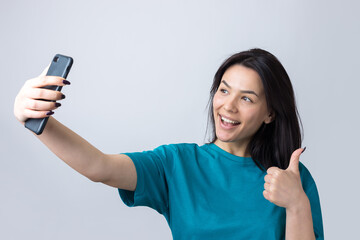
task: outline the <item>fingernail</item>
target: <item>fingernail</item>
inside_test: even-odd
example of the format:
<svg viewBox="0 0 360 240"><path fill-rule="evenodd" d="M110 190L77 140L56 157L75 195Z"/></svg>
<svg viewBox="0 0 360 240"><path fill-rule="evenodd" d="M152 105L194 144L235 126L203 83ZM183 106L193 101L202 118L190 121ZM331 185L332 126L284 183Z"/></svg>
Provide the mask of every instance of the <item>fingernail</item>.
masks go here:
<svg viewBox="0 0 360 240"><path fill-rule="evenodd" d="M65 80L63 80L63 83L67 85L70 85L71 83L69 81Z"/></svg>
<svg viewBox="0 0 360 240"><path fill-rule="evenodd" d="M52 111L50 111L45 114L49 116L54 114L54 112Z"/></svg>
<svg viewBox="0 0 360 240"><path fill-rule="evenodd" d="M55 105L55 107L60 107L61 105L61 103L56 102Z"/></svg>
<svg viewBox="0 0 360 240"><path fill-rule="evenodd" d="M62 93L61 99L65 99L65 95L63 94Z"/></svg>
<svg viewBox="0 0 360 240"><path fill-rule="evenodd" d="M306 147L304 147L303 151L300 153L303 153L306 149Z"/></svg>

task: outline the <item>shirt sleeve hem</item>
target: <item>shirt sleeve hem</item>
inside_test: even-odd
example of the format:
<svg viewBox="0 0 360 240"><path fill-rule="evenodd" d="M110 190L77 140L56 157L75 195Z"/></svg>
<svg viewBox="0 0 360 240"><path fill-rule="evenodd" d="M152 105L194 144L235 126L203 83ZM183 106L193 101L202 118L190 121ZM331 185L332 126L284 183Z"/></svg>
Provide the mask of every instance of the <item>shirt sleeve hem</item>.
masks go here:
<svg viewBox="0 0 360 240"><path fill-rule="evenodd" d="M137 158L130 153L123 153L126 155L132 160L135 166L136 171L137 175L137 183L135 191L131 191L122 189L118 189L118 190L120 197L125 204L130 207L136 206L136 199L137 199L142 195L144 190L143 177L143 170L140 163L138 162Z"/></svg>

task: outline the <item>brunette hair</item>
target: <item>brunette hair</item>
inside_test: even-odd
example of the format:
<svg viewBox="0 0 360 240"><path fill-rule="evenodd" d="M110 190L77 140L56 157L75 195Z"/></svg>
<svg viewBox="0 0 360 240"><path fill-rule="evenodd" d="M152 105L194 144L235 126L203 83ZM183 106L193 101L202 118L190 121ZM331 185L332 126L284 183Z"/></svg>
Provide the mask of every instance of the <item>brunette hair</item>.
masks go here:
<svg viewBox="0 0 360 240"><path fill-rule="evenodd" d="M275 166L285 170L288 166L292 152L301 146L302 138L302 124L296 106L293 88L289 77L286 71L280 62L275 56L268 52L258 48L234 54L230 57L220 66L215 75L210 93L210 97L208 105L208 124L207 129L208 130L209 122L212 129L212 135L209 142L214 143L217 138L216 135L213 111L213 100L214 96L217 91L222 79L222 77L226 70L233 65L238 64L254 70L258 73L262 81L265 93L268 109L273 113L274 117L273 121L267 124L263 123L248 144L247 149L250 153L253 160L260 169L266 171L269 167Z"/></svg>

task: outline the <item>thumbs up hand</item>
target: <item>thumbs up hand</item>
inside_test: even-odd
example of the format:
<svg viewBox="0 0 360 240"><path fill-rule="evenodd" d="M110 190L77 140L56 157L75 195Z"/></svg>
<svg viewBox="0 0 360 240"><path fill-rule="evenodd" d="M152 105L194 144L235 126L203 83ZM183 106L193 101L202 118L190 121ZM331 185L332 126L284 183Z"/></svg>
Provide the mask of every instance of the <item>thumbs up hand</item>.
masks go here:
<svg viewBox="0 0 360 240"><path fill-rule="evenodd" d="M287 209L295 207L300 204L304 197L307 197L303 189L300 176L299 167L299 160L301 153L306 149L299 148L293 152L292 157L291 155L290 163L287 169L283 170L277 167L271 167L267 170L267 174L264 179L265 181L263 194L266 199L271 202L279 206Z"/></svg>

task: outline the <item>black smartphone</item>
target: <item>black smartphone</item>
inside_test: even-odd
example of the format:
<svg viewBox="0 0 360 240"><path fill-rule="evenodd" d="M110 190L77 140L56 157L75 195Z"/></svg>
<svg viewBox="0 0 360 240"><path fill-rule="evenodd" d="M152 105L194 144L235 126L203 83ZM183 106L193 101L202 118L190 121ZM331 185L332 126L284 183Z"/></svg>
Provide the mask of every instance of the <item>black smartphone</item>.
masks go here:
<svg viewBox="0 0 360 240"><path fill-rule="evenodd" d="M52 61L47 73L46 76L57 76L62 77L66 79L71 68L73 63L73 59L70 57L59 54L56 54ZM25 121L25 127L29 129L38 135L40 135L43 131L45 127L49 117L45 117L47 118L37 118L35 119L31 118ZM43 88L57 91L61 91L62 87L62 86L51 85L49 86L43 87Z"/></svg>

